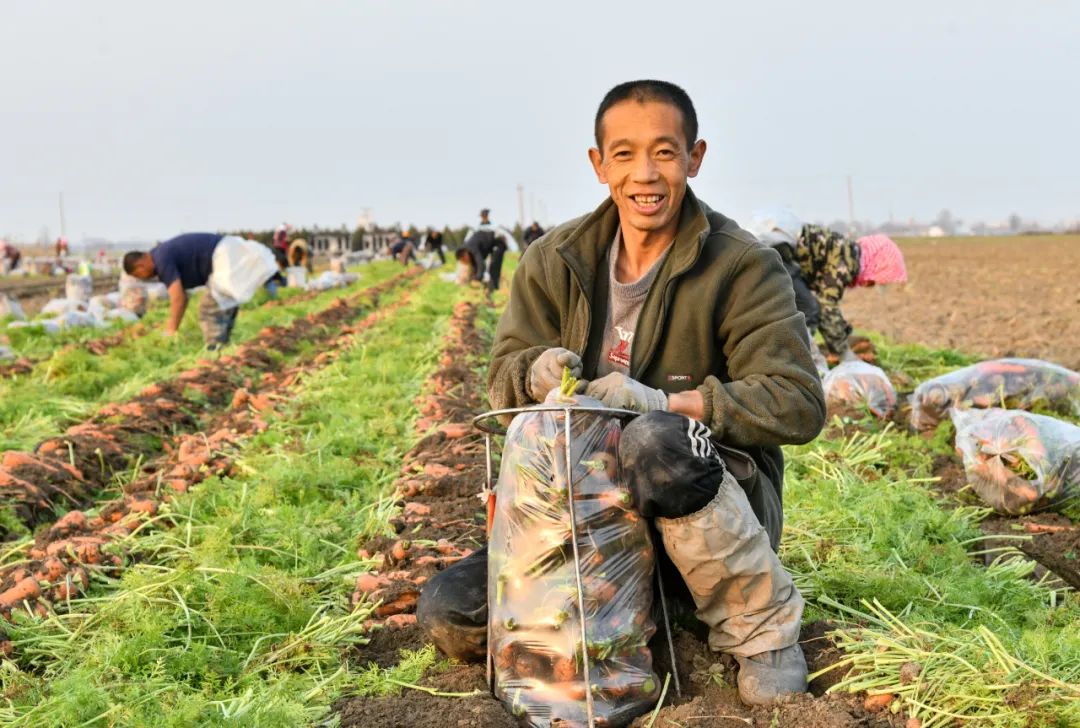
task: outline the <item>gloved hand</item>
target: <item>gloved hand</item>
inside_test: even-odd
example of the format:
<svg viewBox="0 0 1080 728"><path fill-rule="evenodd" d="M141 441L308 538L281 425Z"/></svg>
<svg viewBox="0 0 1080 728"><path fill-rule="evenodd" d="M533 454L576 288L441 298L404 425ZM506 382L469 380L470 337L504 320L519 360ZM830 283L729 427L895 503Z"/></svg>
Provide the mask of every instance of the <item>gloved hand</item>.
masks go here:
<svg viewBox="0 0 1080 728"><path fill-rule="evenodd" d="M528 388L530 396L537 402L544 402L551 390L559 388L562 384L562 377L564 368L569 368L573 376L580 378L582 371L582 362L581 357L569 350L559 347L554 347L546 350L535 360L529 371Z"/></svg>
<svg viewBox="0 0 1080 728"><path fill-rule="evenodd" d="M608 407L630 410L643 413L659 410L668 411L668 395L661 390L648 387L622 373L614 372L587 384L585 395L601 400Z"/></svg>

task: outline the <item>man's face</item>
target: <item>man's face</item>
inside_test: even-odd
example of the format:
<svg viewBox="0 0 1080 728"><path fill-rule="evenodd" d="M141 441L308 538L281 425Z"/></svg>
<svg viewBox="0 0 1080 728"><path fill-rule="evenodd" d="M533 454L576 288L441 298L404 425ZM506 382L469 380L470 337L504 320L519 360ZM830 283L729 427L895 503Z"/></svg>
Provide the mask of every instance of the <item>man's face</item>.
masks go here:
<svg viewBox="0 0 1080 728"><path fill-rule="evenodd" d="M147 254L141 257L135 265L132 275L137 278L143 280L148 280L156 277L156 271L151 256Z"/></svg>
<svg viewBox="0 0 1080 728"><path fill-rule="evenodd" d="M609 186L611 196L619 211L621 224L643 232L674 232L678 225L678 217L685 194L688 179L697 176L706 148L705 142L699 139L691 147L685 137L682 114L678 108L668 103L627 100L613 106L605 112L602 121L602 135L603 149L589 149L589 156L599 181Z"/></svg>

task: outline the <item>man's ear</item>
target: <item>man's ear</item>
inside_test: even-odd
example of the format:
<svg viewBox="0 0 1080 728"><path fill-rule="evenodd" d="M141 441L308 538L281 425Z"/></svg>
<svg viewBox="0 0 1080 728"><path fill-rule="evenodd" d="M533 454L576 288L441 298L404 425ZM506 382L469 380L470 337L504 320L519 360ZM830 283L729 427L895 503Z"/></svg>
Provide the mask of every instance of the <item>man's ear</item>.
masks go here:
<svg viewBox="0 0 1080 728"><path fill-rule="evenodd" d="M602 155L599 149L594 147L588 150L588 155L598 180L602 184L607 184L606 175L603 168L603 162Z"/></svg>
<svg viewBox="0 0 1080 728"><path fill-rule="evenodd" d="M707 147L705 140L699 139L693 146L690 152L690 160L688 168L688 177L693 178L697 175L701 166Z"/></svg>

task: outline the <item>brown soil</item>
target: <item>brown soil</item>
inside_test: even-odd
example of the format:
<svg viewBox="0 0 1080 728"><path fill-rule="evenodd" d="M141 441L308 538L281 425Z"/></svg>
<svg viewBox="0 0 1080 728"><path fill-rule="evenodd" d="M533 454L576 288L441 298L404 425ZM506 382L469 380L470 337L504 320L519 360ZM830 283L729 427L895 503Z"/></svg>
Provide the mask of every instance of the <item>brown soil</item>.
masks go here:
<svg viewBox="0 0 1080 728"><path fill-rule="evenodd" d="M287 326L264 330L258 340L215 362L206 362L171 381L151 386L130 402L103 408L91 421L70 430L67 436L42 443L35 454L7 452L0 464L0 490L19 516L34 524L55 509L75 508L51 525L40 529L25 563L0 570L0 597L28 574L38 574L43 586L32 608L59 601L72 592L71 573L85 586L85 569L100 569L113 576L123 565L122 553L110 543L129 534L157 510L160 502L210 476L230 471L230 453L246 438L267 428L265 416L283 401L304 373L325 366L350 345L355 335L403 306L406 298L374 311L358 323L351 323L387 290L417 277L414 272L360 293L351 303L339 300L323 311ZM78 511L136 454L148 459L136 478L125 486L123 496L90 512ZM284 365L266 351L290 352L304 339L319 342L323 349L318 355ZM0 615L15 607L0 600Z"/></svg>
<svg viewBox="0 0 1080 728"><path fill-rule="evenodd" d="M373 699L346 698L334 706L342 728L516 728L520 725L486 689L484 668L476 666L453 666L448 672L421 680L423 685L445 693L465 693L480 691L480 695L469 697L439 697L423 692L405 689L402 695Z"/></svg>
<svg viewBox="0 0 1080 728"><path fill-rule="evenodd" d="M1029 236L1006 238L965 238L901 241L909 275L909 284L848 291L843 302L843 311L855 327L879 332L896 341L952 348L993 357L1016 355L1042 358L1080 371L1080 288L1076 284L1075 271L1080 269L1080 235L1063 236Z"/></svg>

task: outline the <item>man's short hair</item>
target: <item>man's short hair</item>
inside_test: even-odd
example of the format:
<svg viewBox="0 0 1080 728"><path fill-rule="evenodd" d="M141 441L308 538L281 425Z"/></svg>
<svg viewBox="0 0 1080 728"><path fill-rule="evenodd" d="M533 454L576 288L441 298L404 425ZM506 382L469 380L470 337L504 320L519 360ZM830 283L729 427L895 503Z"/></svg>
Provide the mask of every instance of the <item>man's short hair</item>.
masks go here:
<svg viewBox="0 0 1080 728"><path fill-rule="evenodd" d="M689 96L681 87L669 82L657 80L634 80L617 85L608 92L600 103L595 119L594 132L597 148L603 151L602 140L602 123L604 114L613 106L624 101L632 100L642 104L649 102L667 103L679 109L683 118L683 127L688 147L693 145L697 140L698 132L698 122L696 112Z"/></svg>
<svg viewBox="0 0 1080 728"><path fill-rule="evenodd" d="M126 274L130 275L134 275L136 267L145 254L145 252L139 251L132 251L125 254L123 260L123 268Z"/></svg>

